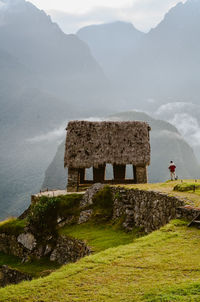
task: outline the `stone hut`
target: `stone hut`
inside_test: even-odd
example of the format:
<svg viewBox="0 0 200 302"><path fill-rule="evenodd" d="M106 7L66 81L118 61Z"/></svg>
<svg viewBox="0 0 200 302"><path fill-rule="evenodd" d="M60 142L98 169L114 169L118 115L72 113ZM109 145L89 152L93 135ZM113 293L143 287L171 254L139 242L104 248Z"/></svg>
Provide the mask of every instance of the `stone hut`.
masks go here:
<svg viewBox="0 0 200 302"><path fill-rule="evenodd" d="M129 183L147 183L147 167L150 163L150 143L149 136L150 126L145 122L134 121L122 122L116 122L106 121L100 122L78 121L70 121L67 127L66 145L65 150L64 166L68 168L68 181L67 190L72 192L77 191L81 185L91 184L99 182L102 183L122 184ZM113 165L113 180L105 180L105 172L106 164L110 164ZM133 165L133 179L125 179L126 171L126 165ZM85 179L85 169L93 167L93 180L91 181Z"/></svg>

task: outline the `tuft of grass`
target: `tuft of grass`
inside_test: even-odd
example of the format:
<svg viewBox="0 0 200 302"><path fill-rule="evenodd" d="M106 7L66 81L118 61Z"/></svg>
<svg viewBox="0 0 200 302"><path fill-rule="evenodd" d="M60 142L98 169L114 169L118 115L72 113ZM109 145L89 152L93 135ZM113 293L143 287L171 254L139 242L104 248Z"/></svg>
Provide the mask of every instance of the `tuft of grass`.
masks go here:
<svg viewBox="0 0 200 302"><path fill-rule="evenodd" d="M88 246L92 247L92 251L96 253L110 248L131 243L137 238L145 234L138 229L140 228L136 228L131 232L127 233L122 230L118 227L109 223L105 224L96 224L92 222L88 222L88 223L77 225L66 226L60 229L59 232L61 235L65 235L77 238L77 239L84 240Z"/></svg>
<svg viewBox="0 0 200 302"><path fill-rule="evenodd" d="M23 233L25 227L27 222L26 220L22 220L15 218L10 218L1 222L0 223L0 233L5 233L9 235L16 235L16 236L22 233Z"/></svg>

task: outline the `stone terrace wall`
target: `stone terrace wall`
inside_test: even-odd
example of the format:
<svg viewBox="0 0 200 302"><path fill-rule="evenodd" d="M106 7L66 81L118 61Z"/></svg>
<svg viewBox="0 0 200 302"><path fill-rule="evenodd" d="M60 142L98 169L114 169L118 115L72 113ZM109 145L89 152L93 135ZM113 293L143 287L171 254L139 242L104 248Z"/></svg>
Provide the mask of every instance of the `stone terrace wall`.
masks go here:
<svg viewBox="0 0 200 302"><path fill-rule="evenodd" d="M48 257L51 261L55 261L61 264L65 264L70 262L74 262L87 255L91 253L90 249L83 241L73 238L66 236L59 236L56 242L55 246L51 246L47 243L44 247L39 244L31 233L23 233L18 236L2 233L0 236L0 251L4 253L9 255L13 255L19 257L22 261L26 261L31 257L29 256L39 259L45 256Z"/></svg>
<svg viewBox="0 0 200 302"><path fill-rule="evenodd" d="M21 282L21 281L28 280L32 280L32 277L27 274L21 272L17 270L11 268L5 265L1 266L0 267L0 287L3 287L10 284L17 284Z"/></svg>
<svg viewBox="0 0 200 302"><path fill-rule="evenodd" d="M150 233L150 232L158 229L168 223L172 219L177 218L179 209L180 207L184 206L184 202L178 198L169 196L165 194L158 193L153 191L144 191L136 189L127 189L120 187L112 187L112 191L114 199L114 209L113 218L114 220L119 219L123 217L124 221L123 224L124 228L131 231L134 226L144 228L145 232Z"/></svg>

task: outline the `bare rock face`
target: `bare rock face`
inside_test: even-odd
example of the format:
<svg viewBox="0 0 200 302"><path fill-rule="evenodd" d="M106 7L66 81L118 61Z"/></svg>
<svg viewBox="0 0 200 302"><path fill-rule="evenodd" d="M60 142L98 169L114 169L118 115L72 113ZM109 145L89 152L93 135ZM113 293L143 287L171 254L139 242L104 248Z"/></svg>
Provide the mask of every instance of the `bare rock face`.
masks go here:
<svg viewBox="0 0 200 302"><path fill-rule="evenodd" d="M86 210L81 212L79 217L78 224L82 224L85 223L90 220L91 217L93 213L93 211L91 208L90 210Z"/></svg>
<svg viewBox="0 0 200 302"><path fill-rule="evenodd" d="M5 265L4 264L1 268L0 266L0 287L3 287L10 284L17 284L22 281L27 280L32 280L32 277L27 274L21 272L17 270L11 268Z"/></svg>
<svg viewBox="0 0 200 302"><path fill-rule="evenodd" d="M22 244L25 248L31 251L36 247L37 243L35 238L33 234L29 233L23 233L18 236L17 241Z"/></svg>
<svg viewBox="0 0 200 302"><path fill-rule="evenodd" d="M90 250L86 245L85 243L79 240L69 237L64 236L60 236L58 239L57 244L55 248L51 254L50 259L51 261L55 261L59 263L60 264L65 264L70 262L74 262L83 257L90 254Z"/></svg>
<svg viewBox="0 0 200 302"><path fill-rule="evenodd" d="M80 207L83 208L87 206L89 206L93 204L93 198L96 193L101 190L102 190L105 185L104 185L100 183L95 183L97 184L92 185L86 192L84 196L82 201L81 202Z"/></svg>

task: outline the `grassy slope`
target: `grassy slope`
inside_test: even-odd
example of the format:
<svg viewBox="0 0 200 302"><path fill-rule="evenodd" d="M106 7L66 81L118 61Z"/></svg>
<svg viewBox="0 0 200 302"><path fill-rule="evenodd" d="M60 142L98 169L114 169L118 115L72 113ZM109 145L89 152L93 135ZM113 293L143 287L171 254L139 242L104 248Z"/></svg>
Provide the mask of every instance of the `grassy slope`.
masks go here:
<svg viewBox="0 0 200 302"><path fill-rule="evenodd" d="M139 228L135 228L132 232L126 233L120 229L116 226L109 224L96 224L89 222L91 223L86 223L81 225L77 225L67 226L62 228L59 233L63 235L68 235L84 241L91 247L92 251L96 253L112 247L116 247L120 245L123 245L134 242L132 241L142 235L142 232L140 232Z"/></svg>
<svg viewBox="0 0 200 302"><path fill-rule="evenodd" d="M200 231L197 229L187 228L185 224L180 221L175 221L163 228L145 237L138 239L133 243L115 248L109 249L91 256L85 258L74 264L67 265L47 277L29 282L24 282L16 286L9 286L0 290L0 301L18 301L22 302L39 301L77 301L81 302L86 301L105 302L114 301L124 301L128 302L139 301L200 301L200 291L196 290L200 287ZM177 291L177 287L186 289ZM188 295L180 295L181 292Z"/></svg>

